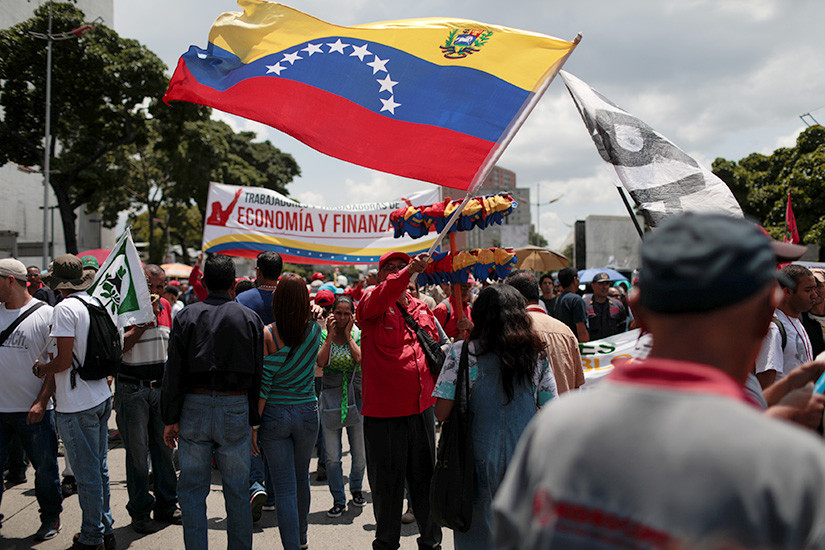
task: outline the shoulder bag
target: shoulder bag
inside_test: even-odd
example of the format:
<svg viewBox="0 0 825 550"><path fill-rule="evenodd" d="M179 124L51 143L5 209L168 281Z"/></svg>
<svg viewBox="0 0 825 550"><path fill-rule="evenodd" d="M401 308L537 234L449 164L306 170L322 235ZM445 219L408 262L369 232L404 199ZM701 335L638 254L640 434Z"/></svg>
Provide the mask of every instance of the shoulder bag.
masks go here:
<svg viewBox="0 0 825 550"><path fill-rule="evenodd" d="M430 508L433 519L438 525L462 532L467 532L471 526L475 478L475 469L472 432L472 422L473 414L469 409L469 384L468 343L465 339L462 348L456 382L456 390L454 404L448 420L443 423L436 458L436 462L430 488Z"/></svg>
<svg viewBox="0 0 825 550"><path fill-rule="evenodd" d="M446 356L440 345L427 331L420 327L413 317L397 302L396 305L403 316L407 325L413 330L421 346L429 368L434 377L438 376L445 360Z"/></svg>
<svg viewBox="0 0 825 550"><path fill-rule="evenodd" d="M347 388L347 405L346 409L342 406L343 398L343 391L339 388L322 389L319 399L319 407L322 413L322 424L324 428L336 430L355 425L359 423L361 419L360 413L355 402L354 396L355 392L353 385L357 367L352 370L353 372Z"/></svg>

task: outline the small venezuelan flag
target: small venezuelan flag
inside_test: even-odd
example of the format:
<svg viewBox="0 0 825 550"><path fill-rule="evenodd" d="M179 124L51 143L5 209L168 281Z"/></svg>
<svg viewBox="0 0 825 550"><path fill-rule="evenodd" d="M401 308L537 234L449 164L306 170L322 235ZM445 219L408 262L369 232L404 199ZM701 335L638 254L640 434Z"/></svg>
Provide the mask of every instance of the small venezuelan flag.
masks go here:
<svg viewBox="0 0 825 550"><path fill-rule="evenodd" d="M260 0L238 0L244 12L223 13L213 25L206 50L193 46L181 57L163 100L180 100L206 105L278 128L327 155L378 170L460 189L469 189L476 173L501 144L517 129L514 122L539 91L553 78L576 44L539 34L458 19L411 19L347 27L334 26L285 6Z"/></svg>

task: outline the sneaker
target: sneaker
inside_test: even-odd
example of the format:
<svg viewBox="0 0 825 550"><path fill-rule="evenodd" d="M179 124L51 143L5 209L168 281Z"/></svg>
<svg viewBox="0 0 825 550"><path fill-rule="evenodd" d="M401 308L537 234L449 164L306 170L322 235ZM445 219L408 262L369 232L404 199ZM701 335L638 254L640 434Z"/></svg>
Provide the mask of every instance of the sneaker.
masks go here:
<svg viewBox="0 0 825 550"><path fill-rule="evenodd" d="M63 498L73 495L77 493L77 485L74 476L66 476L62 478L61 487Z"/></svg>
<svg viewBox="0 0 825 550"><path fill-rule="evenodd" d="M151 534L155 533L159 530L159 526L153 522L148 516L144 516L146 517L133 518L131 522L131 527L136 533L141 534Z"/></svg>
<svg viewBox="0 0 825 550"><path fill-rule="evenodd" d="M415 522L415 517L411 506L408 505L407 509L404 513L401 518L401 522L404 524L409 524Z"/></svg>
<svg viewBox="0 0 825 550"><path fill-rule="evenodd" d="M178 525L182 525L182 518L181 511L176 508L169 513L159 514L156 511L154 514L154 520L162 523Z"/></svg>
<svg viewBox="0 0 825 550"><path fill-rule="evenodd" d="M253 493L250 499L251 508L252 512L252 519L254 523L260 520L262 514L262 510L267 498L266 492L263 490L258 490Z"/></svg>
<svg viewBox="0 0 825 550"><path fill-rule="evenodd" d="M302 550L307 550L309 547L308 542L304 542L306 543L301 543L300 548Z"/></svg>
<svg viewBox="0 0 825 550"><path fill-rule="evenodd" d="M103 544L104 546L104 550L116 550L117 545L114 533L104 534L104 540Z"/></svg>
<svg viewBox="0 0 825 550"><path fill-rule="evenodd" d="M262 511L266 511L268 512L272 511L276 511L276 505L274 504L264 504L263 508L262 506Z"/></svg>
<svg viewBox="0 0 825 550"><path fill-rule="evenodd" d="M366 502L361 491L352 491L352 501L353 505L360 507L365 507Z"/></svg>
<svg viewBox="0 0 825 550"><path fill-rule="evenodd" d="M336 504L327 512L327 516L331 518L336 518L341 516L345 510L345 505Z"/></svg>
<svg viewBox="0 0 825 550"><path fill-rule="evenodd" d="M35 540L42 541L48 540L54 538L58 533L61 527L59 518L58 520L43 523L34 536Z"/></svg>

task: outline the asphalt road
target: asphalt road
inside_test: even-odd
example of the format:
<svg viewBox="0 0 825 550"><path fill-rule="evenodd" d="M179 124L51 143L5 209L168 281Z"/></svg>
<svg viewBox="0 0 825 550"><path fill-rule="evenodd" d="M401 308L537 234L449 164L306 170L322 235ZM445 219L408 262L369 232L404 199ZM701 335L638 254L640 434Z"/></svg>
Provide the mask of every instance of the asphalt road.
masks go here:
<svg viewBox="0 0 825 550"><path fill-rule="evenodd" d="M5 489L0 510L5 516L0 529L0 550L35 548L39 550L65 549L71 547L73 535L80 531L81 513L76 494L63 501L64 510L61 517L62 529L55 539L39 543L32 538L40 524L38 507L34 494L34 470L30 467L27 473L27 483ZM364 495L369 503L363 508L349 505L347 510L340 518L327 518L326 511L332 507L333 501L326 483L314 482L315 458L311 464L311 503L308 539L310 549L369 549L374 536L375 524L366 475ZM182 527L170 525L151 535L140 535L132 531L126 505L128 499L125 477L125 451L120 443L111 443L108 457L112 508L118 549L150 549L167 550L183 548ZM226 548L225 511L219 473L214 471L211 491L207 499L207 511L209 526L209 542L211 549ZM262 519L254 525L253 547L282 549L275 512L264 512ZM416 549L417 526L402 524L401 549ZM452 531L444 530L444 550L453 550ZM346 482L350 464L348 449L345 441L344 471ZM116 427L113 413L109 425L111 433ZM63 458L58 459L62 471Z"/></svg>

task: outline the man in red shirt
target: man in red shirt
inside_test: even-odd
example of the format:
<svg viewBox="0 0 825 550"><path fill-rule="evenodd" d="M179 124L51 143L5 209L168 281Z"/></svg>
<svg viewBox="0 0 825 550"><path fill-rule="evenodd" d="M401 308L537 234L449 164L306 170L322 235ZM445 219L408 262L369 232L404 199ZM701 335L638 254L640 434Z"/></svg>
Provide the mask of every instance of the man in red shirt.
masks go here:
<svg viewBox="0 0 825 550"><path fill-rule="evenodd" d="M378 285L358 302L357 316L362 332L362 408L368 477L372 492L374 513L377 523L373 550L396 550L399 546L405 479L410 493L410 500L420 532L418 547L422 549L440 549L441 529L431 520L429 502L430 480L433 472L435 443L432 393L435 381L415 334L408 326L399 308L403 309L437 340L441 340L436 320L427 306L406 291L411 278L424 271L429 260L428 254L421 254L412 259L404 252L390 252L379 259Z"/></svg>

